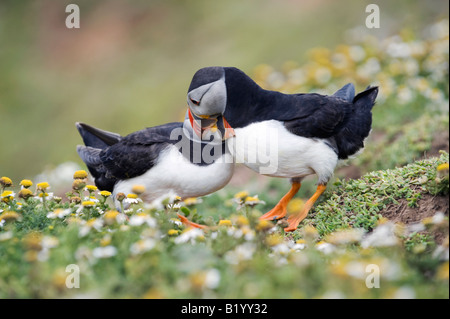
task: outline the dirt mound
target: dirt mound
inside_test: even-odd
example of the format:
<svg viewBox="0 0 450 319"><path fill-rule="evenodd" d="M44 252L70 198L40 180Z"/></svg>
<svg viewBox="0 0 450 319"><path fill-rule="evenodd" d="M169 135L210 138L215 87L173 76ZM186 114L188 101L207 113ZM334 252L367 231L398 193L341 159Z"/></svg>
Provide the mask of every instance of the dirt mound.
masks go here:
<svg viewBox="0 0 450 319"><path fill-rule="evenodd" d="M390 204L379 213L384 217L394 222L400 222L407 225L419 222L425 218L434 216L437 212L441 212L448 216L449 214L449 197L445 196L434 196L430 194L423 194L421 199L418 200L417 207L410 207L405 199L399 199L397 204L394 203ZM444 232L434 232L433 234L437 242L441 243L445 236Z"/></svg>

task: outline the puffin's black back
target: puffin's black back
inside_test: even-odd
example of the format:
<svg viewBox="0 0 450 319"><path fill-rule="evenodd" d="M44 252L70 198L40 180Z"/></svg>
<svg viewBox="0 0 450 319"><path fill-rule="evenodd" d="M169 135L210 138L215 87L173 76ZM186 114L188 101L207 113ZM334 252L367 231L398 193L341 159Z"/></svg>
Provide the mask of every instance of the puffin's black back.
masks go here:
<svg viewBox="0 0 450 319"><path fill-rule="evenodd" d="M378 91L378 87L370 87L349 101L346 99L353 95L351 87L342 88L335 96L328 96L317 94L284 94L280 92L264 90L242 71L236 68L224 68L227 91L227 103L224 116L233 128L241 128L256 122L271 120L281 121L290 132L299 136L310 138L334 139L337 146L337 152L340 159L346 159L363 147L363 142L371 130L372 117L371 110L374 104Z"/></svg>

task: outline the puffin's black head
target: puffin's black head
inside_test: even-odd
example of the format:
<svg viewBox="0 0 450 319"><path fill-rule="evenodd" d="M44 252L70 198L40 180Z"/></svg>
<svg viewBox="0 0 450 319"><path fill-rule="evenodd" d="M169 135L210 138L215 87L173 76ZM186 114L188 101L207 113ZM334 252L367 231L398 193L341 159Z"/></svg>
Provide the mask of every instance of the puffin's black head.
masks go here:
<svg viewBox="0 0 450 319"><path fill-rule="evenodd" d="M234 136L234 132L222 115L225 111L227 103L227 92L225 68L221 67L206 67L197 71L194 75L188 90L187 101L189 108L186 118L189 120L196 133L201 137L204 131L208 131L212 129L219 129L223 135L224 139Z"/></svg>
<svg viewBox="0 0 450 319"><path fill-rule="evenodd" d="M187 96L187 103L193 114L201 118L216 117L222 114L225 110L227 98L225 79L225 72L223 67L206 67L197 71L194 75L189 88Z"/></svg>

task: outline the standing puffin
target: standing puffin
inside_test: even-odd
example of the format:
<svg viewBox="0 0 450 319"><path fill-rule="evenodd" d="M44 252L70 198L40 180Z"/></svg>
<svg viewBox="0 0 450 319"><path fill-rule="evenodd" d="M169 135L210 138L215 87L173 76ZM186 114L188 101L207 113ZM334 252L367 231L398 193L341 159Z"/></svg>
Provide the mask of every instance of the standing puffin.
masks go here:
<svg viewBox="0 0 450 319"><path fill-rule="evenodd" d="M288 217L288 224L284 231L293 231L306 216L316 201L325 190L339 160L345 160L363 149L365 140L371 131L372 115L371 111L378 93L378 87L370 87L355 96L355 88L350 82L331 96L316 94L284 94L280 92L266 90L262 88L243 72L233 67L207 67L199 70L194 74L187 95L188 104L191 111L197 118L213 118L223 115L235 131L236 137L233 152L237 162L242 162L248 167L261 174L269 176L290 178L292 185L290 190L271 211L263 215L261 219L273 220L286 216L288 203L300 189L302 178L315 173L318 177L318 184L316 192L305 204L301 212ZM271 150L268 158L267 148Z"/></svg>
<svg viewBox="0 0 450 319"><path fill-rule="evenodd" d="M150 202L168 195L176 195L182 198L195 197L209 194L225 186L231 178L234 171L234 161L227 148L227 140L234 135L234 131L222 116L212 119L197 119L188 111L184 122L170 123L141 130L123 137L118 134L109 132L81 123L75 124L86 146L78 145L77 152L94 178L96 186L100 189L112 192L115 197L119 193L130 194L134 185L144 185L146 190L142 196L144 200ZM186 224L196 227L203 227L191 222L181 215L177 216ZM115 198L115 205L119 210L120 204Z"/></svg>

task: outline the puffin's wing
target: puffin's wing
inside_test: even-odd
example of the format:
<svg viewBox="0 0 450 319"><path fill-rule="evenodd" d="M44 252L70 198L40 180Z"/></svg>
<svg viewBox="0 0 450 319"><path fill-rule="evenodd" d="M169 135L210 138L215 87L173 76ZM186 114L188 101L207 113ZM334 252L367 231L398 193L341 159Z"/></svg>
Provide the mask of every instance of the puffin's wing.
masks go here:
<svg viewBox="0 0 450 319"><path fill-rule="evenodd" d="M162 151L170 145L178 141L171 138L171 134L174 130L182 127L182 123L171 123L163 125L149 128L133 133L121 139L121 141L103 150L99 156L104 167L106 178L126 179L138 176L143 174L152 168L156 163Z"/></svg>
<svg viewBox="0 0 450 319"><path fill-rule="evenodd" d="M291 133L305 137L327 138L332 136L337 133L348 118L352 108L352 104L340 98L333 96L324 96L317 94L298 94L295 103L286 114L277 119L285 122L284 125Z"/></svg>

